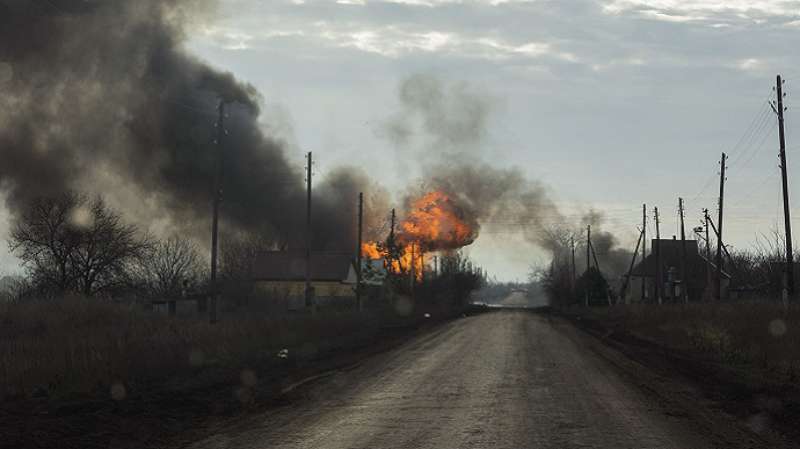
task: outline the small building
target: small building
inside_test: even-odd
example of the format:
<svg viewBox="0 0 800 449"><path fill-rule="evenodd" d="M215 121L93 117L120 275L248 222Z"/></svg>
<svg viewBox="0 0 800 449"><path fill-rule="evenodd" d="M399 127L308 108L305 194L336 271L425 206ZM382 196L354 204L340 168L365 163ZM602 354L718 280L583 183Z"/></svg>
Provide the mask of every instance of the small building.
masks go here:
<svg viewBox="0 0 800 449"><path fill-rule="evenodd" d="M289 309L301 309L305 306L306 256L304 252L271 251L257 254L252 269L252 278L256 295L284 301ZM355 263L351 254L343 253L312 253L310 267L311 286L316 305L336 304L343 305L355 304L357 277Z"/></svg>
<svg viewBox="0 0 800 449"><path fill-rule="evenodd" d="M653 239L649 249L649 253L644 261L638 263L632 271L630 281L624 298L626 303L640 302L644 283L645 301L650 302L657 301L656 294L656 276L657 270L656 249L659 244L662 287L661 294L663 302L676 302L682 298L682 289L687 289L689 302L698 302L712 297L715 288L716 266L699 252L697 240L686 240L686 279L681 279L682 241L675 239ZM727 272L722 271L722 298L727 298L731 277Z"/></svg>

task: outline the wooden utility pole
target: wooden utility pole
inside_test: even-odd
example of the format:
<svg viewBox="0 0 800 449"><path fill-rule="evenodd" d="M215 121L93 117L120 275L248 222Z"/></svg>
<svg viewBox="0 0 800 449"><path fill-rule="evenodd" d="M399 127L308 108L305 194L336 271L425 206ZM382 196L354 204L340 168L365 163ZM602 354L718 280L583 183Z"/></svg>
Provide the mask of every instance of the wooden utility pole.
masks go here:
<svg viewBox="0 0 800 449"><path fill-rule="evenodd" d="M590 255L591 249L591 226L587 224L587 231L586 254L586 259L585 294L585 306L588 307L589 303L589 293L591 285L591 279L589 274L591 265Z"/></svg>
<svg viewBox="0 0 800 449"><path fill-rule="evenodd" d="M416 274L415 269L416 269L415 264L415 257L416 259L415 250L415 245L413 241L411 244L411 257L409 275L410 288L412 300L414 299L415 295Z"/></svg>
<svg viewBox="0 0 800 449"><path fill-rule="evenodd" d="M635 263L637 257L639 252L639 246L643 243L644 235L644 229L643 229L637 241L636 248L633 253L631 261L627 275L623 283L620 293L620 299L626 302L625 299L627 288L630 282L630 280Z"/></svg>
<svg viewBox="0 0 800 449"><path fill-rule="evenodd" d="M642 225L642 274L641 299L642 303L646 300L646 278L645 274L646 268L646 256L647 248L646 231L647 221L646 208L646 204L643 204L642 211L642 216L643 220Z"/></svg>
<svg viewBox="0 0 800 449"><path fill-rule="evenodd" d="M656 231L656 242L655 253L656 257L655 290L656 297L659 305L662 304L662 277L660 243L660 224L658 208L654 207L654 212Z"/></svg>
<svg viewBox="0 0 800 449"><path fill-rule="evenodd" d="M710 220L708 208L704 208L703 210L704 216L705 226L705 241L706 263L706 282L707 290L711 283L711 271L710 267L711 255L709 224Z"/></svg>
<svg viewBox="0 0 800 449"><path fill-rule="evenodd" d="M721 156L720 167L720 179L718 213L718 236L717 240L716 267L716 296L717 300L722 300L722 243L724 196L725 174L727 155L723 152Z"/></svg>
<svg viewBox="0 0 800 449"><path fill-rule="evenodd" d="M312 152L307 152L307 167L306 180L307 194L306 227L305 282L305 306L311 309L312 315L315 311L313 294L314 294L311 282L311 259L312 231L311 222L312 200L312 169L313 159Z"/></svg>
<svg viewBox="0 0 800 449"><path fill-rule="evenodd" d="M783 81L779 74L777 77L777 107L773 104L773 109L777 112L778 118L780 151L779 155L782 178L783 204L785 225L785 241L786 257L785 270L786 294L788 298L793 298L794 294L794 282L793 255L791 230L790 207L788 187L786 155L786 148L784 122L784 111L783 100L784 94L782 89ZM720 222L720 229L723 224Z"/></svg>
<svg viewBox="0 0 800 449"><path fill-rule="evenodd" d="M602 277L602 274L599 265L598 259L590 239L589 243L595 266L596 271L598 276ZM610 286L606 290L606 295L608 306L612 306Z"/></svg>
<svg viewBox="0 0 800 449"><path fill-rule="evenodd" d="M724 254L727 258L732 267L735 268L734 263L734 261L728 250L726 244L725 246L724 241L722 245L722 250ZM716 228L712 219L710 222L711 229L715 234L719 239L719 232Z"/></svg>
<svg viewBox="0 0 800 449"><path fill-rule="evenodd" d="M683 198L679 198L679 208L681 240L681 295L684 303L688 303L688 287L689 283L687 277L687 256L686 241L684 219L684 209Z"/></svg>
<svg viewBox="0 0 800 449"><path fill-rule="evenodd" d="M392 272L393 266L393 262L395 259L396 254L395 241L396 214L394 207L391 211L390 230L389 236L387 240L387 252L389 260L387 261L388 265L386 268L390 272ZM399 267L401 271L402 271L402 267ZM399 266L399 260L397 265Z"/></svg>
<svg viewBox="0 0 800 449"><path fill-rule="evenodd" d="M225 106L224 101L220 100L218 108L217 134L216 143L217 149L214 179L212 223L211 256L210 289L211 291L210 300L211 304L210 309L209 320L212 324L217 322L217 305L219 293L219 288L217 282L218 236L218 230L219 212L222 194L222 174L223 170L222 149L222 143L225 132L224 126Z"/></svg>
<svg viewBox="0 0 800 449"><path fill-rule="evenodd" d="M575 251L575 240L574 235L570 237L571 253L571 287L573 291L574 296L574 292L576 283L576 274Z"/></svg>
<svg viewBox="0 0 800 449"><path fill-rule="evenodd" d="M706 208L703 209L704 215L705 226L706 254L706 258L709 263L711 258L709 226L710 219L709 214L709 210Z"/></svg>
<svg viewBox="0 0 800 449"><path fill-rule="evenodd" d="M596 252L593 247L593 245L590 240L589 245L590 243L590 245L592 256L594 262L594 266L598 273L600 272L599 262L597 257Z"/></svg>
<svg viewBox="0 0 800 449"><path fill-rule="evenodd" d="M356 292L356 298L358 309L359 311L363 310L362 295L362 269L363 271L362 262L363 227L363 192L359 192L358 213L358 231L356 257L357 269L356 273L357 277Z"/></svg>

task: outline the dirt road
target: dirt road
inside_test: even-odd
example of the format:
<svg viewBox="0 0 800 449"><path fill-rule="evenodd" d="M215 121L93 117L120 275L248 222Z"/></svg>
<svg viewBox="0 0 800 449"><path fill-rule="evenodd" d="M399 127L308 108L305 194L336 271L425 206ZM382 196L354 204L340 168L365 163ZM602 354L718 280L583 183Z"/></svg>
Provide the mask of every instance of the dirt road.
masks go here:
<svg viewBox="0 0 800 449"><path fill-rule="evenodd" d="M290 448L295 449L342 448L654 448L697 449L711 447L761 447L746 431L725 429L727 419L700 423L670 406L653 394L648 394L604 352L595 348L600 343L565 322L524 311L508 310L460 319L446 324L434 332L419 337L394 350L368 360L361 365L296 389L286 406L216 426L212 436L188 446L194 449Z"/></svg>

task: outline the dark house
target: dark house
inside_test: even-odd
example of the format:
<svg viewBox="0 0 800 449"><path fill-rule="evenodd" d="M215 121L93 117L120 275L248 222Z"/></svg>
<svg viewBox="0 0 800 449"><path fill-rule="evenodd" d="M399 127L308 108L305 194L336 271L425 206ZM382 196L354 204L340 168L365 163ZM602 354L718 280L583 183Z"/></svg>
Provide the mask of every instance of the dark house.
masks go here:
<svg viewBox="0 0 800 449"><path fill-rule="evenodd" d="M660 244L661 274L662 287L661 292L662 299L666 302L675 302L681 300L683 288L687 289L689 302L697 302L711 296L714 287L713 283L716 277L716 265L699 253L697 240L686 240L686 279L681 279L682 241L675 239L653 239L650 246L646 259L635 266L631 273L631 278L626 293L625 301L628 303L641 301L643 283L645 287L645 300L650 302L657 301L656 294L656 275L657 271L656 248ZM730 283L730 275L722 271L722 298L727 297L728 287Z"/></svg>
<svg viewBox="0 0 800 449"><path fill-rule="evenodd" d="M272 251L258 254L254 262L251 275L257 292L270 297L286 300L290 308L300 308L304 305L306 269L306 255L302 252ZM356 273L355 264L351 254L333 253L312 253L310 267L311 286L314 290L314 296L317 303L323 303L331 301L355 301Z"/></svg>

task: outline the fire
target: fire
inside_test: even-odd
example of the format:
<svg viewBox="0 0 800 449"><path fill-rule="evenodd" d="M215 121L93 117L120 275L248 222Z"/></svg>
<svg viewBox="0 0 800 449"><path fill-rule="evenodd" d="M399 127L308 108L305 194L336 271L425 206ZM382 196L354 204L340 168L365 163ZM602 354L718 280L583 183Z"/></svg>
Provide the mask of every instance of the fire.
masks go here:
<svg viewBox="0 0 800 449"><path fill-rule="evenodd" d="M380 249L378 248L378 244L373 242L374 243L362 243L362 256L374 260L381 259L383 256Z"/></svg>
<svg viewBox="0 0 800 449"><path fill-rule="evenodd" d="M389 242L370 242L362 245L362 256L372 259L383 259L386 267L391 272L397 274L413 272L418 280L422 278L425 268L425 254L432 251L451 250L471 244L477 236L477 226L469 224L464 218L463 210L446 193L437 190L427 193L411 202L406 218L400 222L397 232L394 237L395 254L390 254L391 250Z"/></svg>
<svg viewBox="0 0 800 449"><path fill-rule="evenodd" d="M474 241L473 228L464 221L462 211L448 195L440 191L432 191L413 201L408 217L400 224L401 236L404 240L421 243L427 250L452 249L468 245Z"/></svg>

